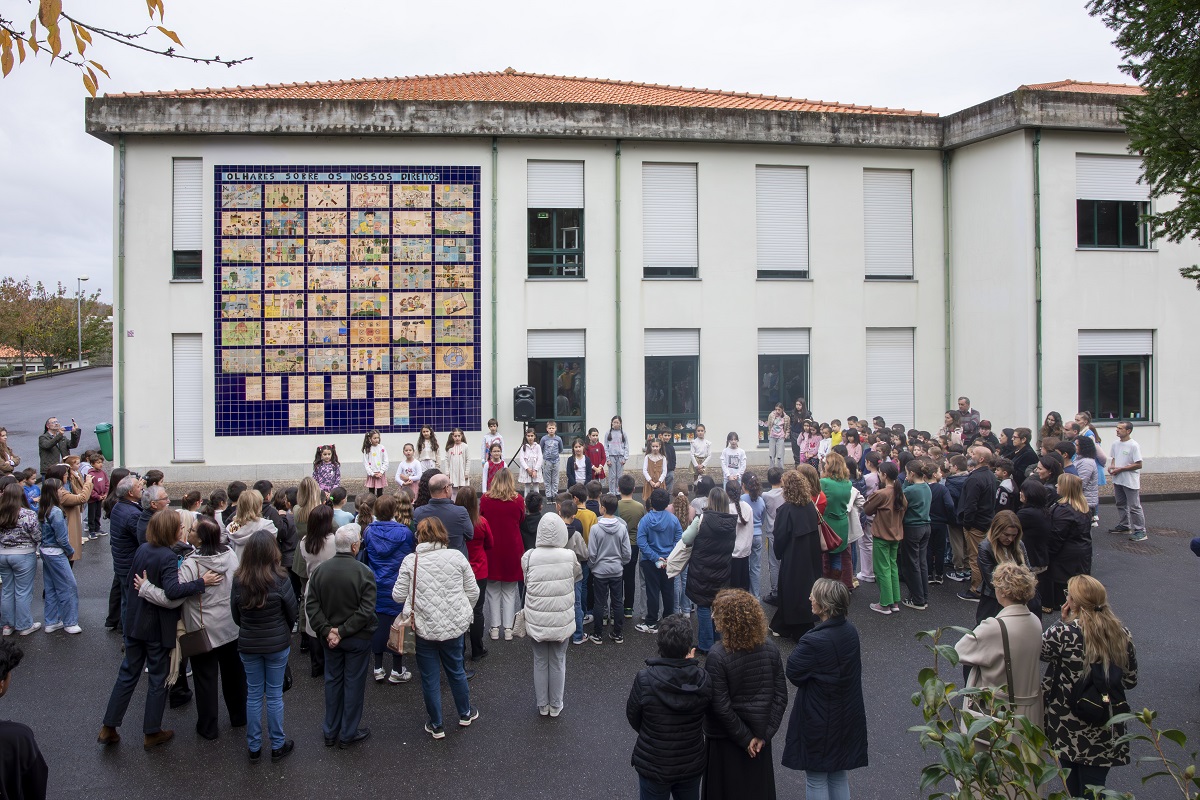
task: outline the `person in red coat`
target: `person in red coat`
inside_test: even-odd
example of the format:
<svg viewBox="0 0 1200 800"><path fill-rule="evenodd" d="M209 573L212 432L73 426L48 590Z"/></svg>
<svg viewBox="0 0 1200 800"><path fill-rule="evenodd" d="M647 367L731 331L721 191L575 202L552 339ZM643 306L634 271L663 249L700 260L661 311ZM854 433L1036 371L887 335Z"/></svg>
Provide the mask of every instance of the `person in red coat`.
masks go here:
<svg viewBox="0 0 1200 800"><path fill-rule="evenodd" d="M455 504L467 510L474 527L474 537L467 541L468 560L479 588L479 597L474 606L472 623L470 629L471 661L478 661L487 656L489 651L483 646L483 608L489 570L489 553L493 547L493 536L488 521L480 515L478 497L473 487L467 486L459 489Z"/></svg>
<svg viewBox="0 0 1200 800"><path fill-rule="evenodd" d="M488 569L487 595L489 608L490 639L497 640L503 627L505 640L511 640L518 595L518 582L522 580L521 559L524 549L519 526L525 514L525 502L517 492L511 471L503 470L496 474L486 494L480 501L480 515L489 525L493 542L491 551L487 553Z"/></svg>

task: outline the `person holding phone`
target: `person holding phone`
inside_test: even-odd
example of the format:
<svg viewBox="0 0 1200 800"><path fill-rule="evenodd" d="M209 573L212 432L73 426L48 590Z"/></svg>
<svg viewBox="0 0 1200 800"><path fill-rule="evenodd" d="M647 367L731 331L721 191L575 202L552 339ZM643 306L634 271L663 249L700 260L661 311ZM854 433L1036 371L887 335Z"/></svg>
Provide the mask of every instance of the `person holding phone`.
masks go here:
<svg viewBox="0 0 1200 800"><path fill-rule="evenodd" d="M62 426L56 417L51 417L46 420L43 433L38 439L40 462L40 473L45 475L52 466L63 462L71 450L79 446L81 431L73 418L69 426Z"/></svg>

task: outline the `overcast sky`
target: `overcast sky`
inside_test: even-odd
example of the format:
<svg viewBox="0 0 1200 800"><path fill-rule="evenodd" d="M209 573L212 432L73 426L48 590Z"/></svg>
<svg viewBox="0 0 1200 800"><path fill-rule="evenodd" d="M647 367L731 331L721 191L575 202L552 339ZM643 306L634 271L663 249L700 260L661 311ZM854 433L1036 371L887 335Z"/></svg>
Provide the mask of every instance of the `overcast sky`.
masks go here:
<svg viewBox="0 0 1200 800"><path fill-rule="evenodd" d="M311 0L166 0L166 25L179 33L189 54L254 57L236 68L175 63L97 40L94 55L112 74L100 91L115 92L516 69L520 71L641 81L950 113L1010 91L1020 85L1066 79L1125 83L1110 31L1087 15L1083 0L1009 0L1003 3L861 0L834 3L789 0L741 5L707 0L597 3L457 0L451 3L344 0L334 3ZM73 293L77 276L87 274L106 302L112 300L113 148L85 134L83 127L84 88L76 69L38 57L16 68L0 86L0 274L67 283ZM112 0L103 4L65 0L66 11L102 27L132 29L147 25L144 0ZM0 15L26 11L26 0L0 0ZM112 16L89 17L96 5Z"/></svg>

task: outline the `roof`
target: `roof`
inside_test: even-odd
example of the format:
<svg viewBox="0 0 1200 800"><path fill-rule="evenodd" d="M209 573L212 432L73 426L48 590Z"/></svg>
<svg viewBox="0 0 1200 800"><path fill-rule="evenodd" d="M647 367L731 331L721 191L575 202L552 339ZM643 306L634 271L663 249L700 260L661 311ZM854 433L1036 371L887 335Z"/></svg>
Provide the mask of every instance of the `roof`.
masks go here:
<svg viewBox="0 0 1200 800"><path fill-rule="evenodd" d="M583 77L570 77L519 72L510 67L503 71L301 83L276 84L106 95L113 98L247 99L302 100L372 100L484 102L553 104L558 103L636 106L740 109L779 111L843 113L900 116L938 116L927 112L735 92Z"/></svg>
<svg viewBox="0 0 1200 800"><path fill-rule="evenodd" d="M14 348L6 346L0 346L0 359L16 359L21 357L20 351ZM38 359L46 357L46 354L31 349L24 352L25 358Z"/></svg>
<svg viewBox="0 0 1200 800"><path fill-rule="evenodd" d="M1053 91L1096 94L1119 95L1144 95L1144 90L1138 85L1089 82L1065 79L1065 80L1048 83L1024 85L1018 88L1025 90L1044 91Z"/></svg>

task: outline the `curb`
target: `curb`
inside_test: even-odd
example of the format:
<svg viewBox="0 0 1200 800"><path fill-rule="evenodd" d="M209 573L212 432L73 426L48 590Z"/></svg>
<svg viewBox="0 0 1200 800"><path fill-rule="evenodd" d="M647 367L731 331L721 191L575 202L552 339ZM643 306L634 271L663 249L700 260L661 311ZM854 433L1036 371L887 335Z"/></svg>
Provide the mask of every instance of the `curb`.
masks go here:
<svg viewBox="0 0 1200 800"><path fill-rule="evenodd" d="M1168 493L1140 494L1140 499L1142 503L1149 502L1177 501L1184 500L1196 500L1200 499L1200 491L1186 491L1188 492ZM1115 497L1110 495L1100 497L1100 505L1111 505L1115 504Z"/></svg>

